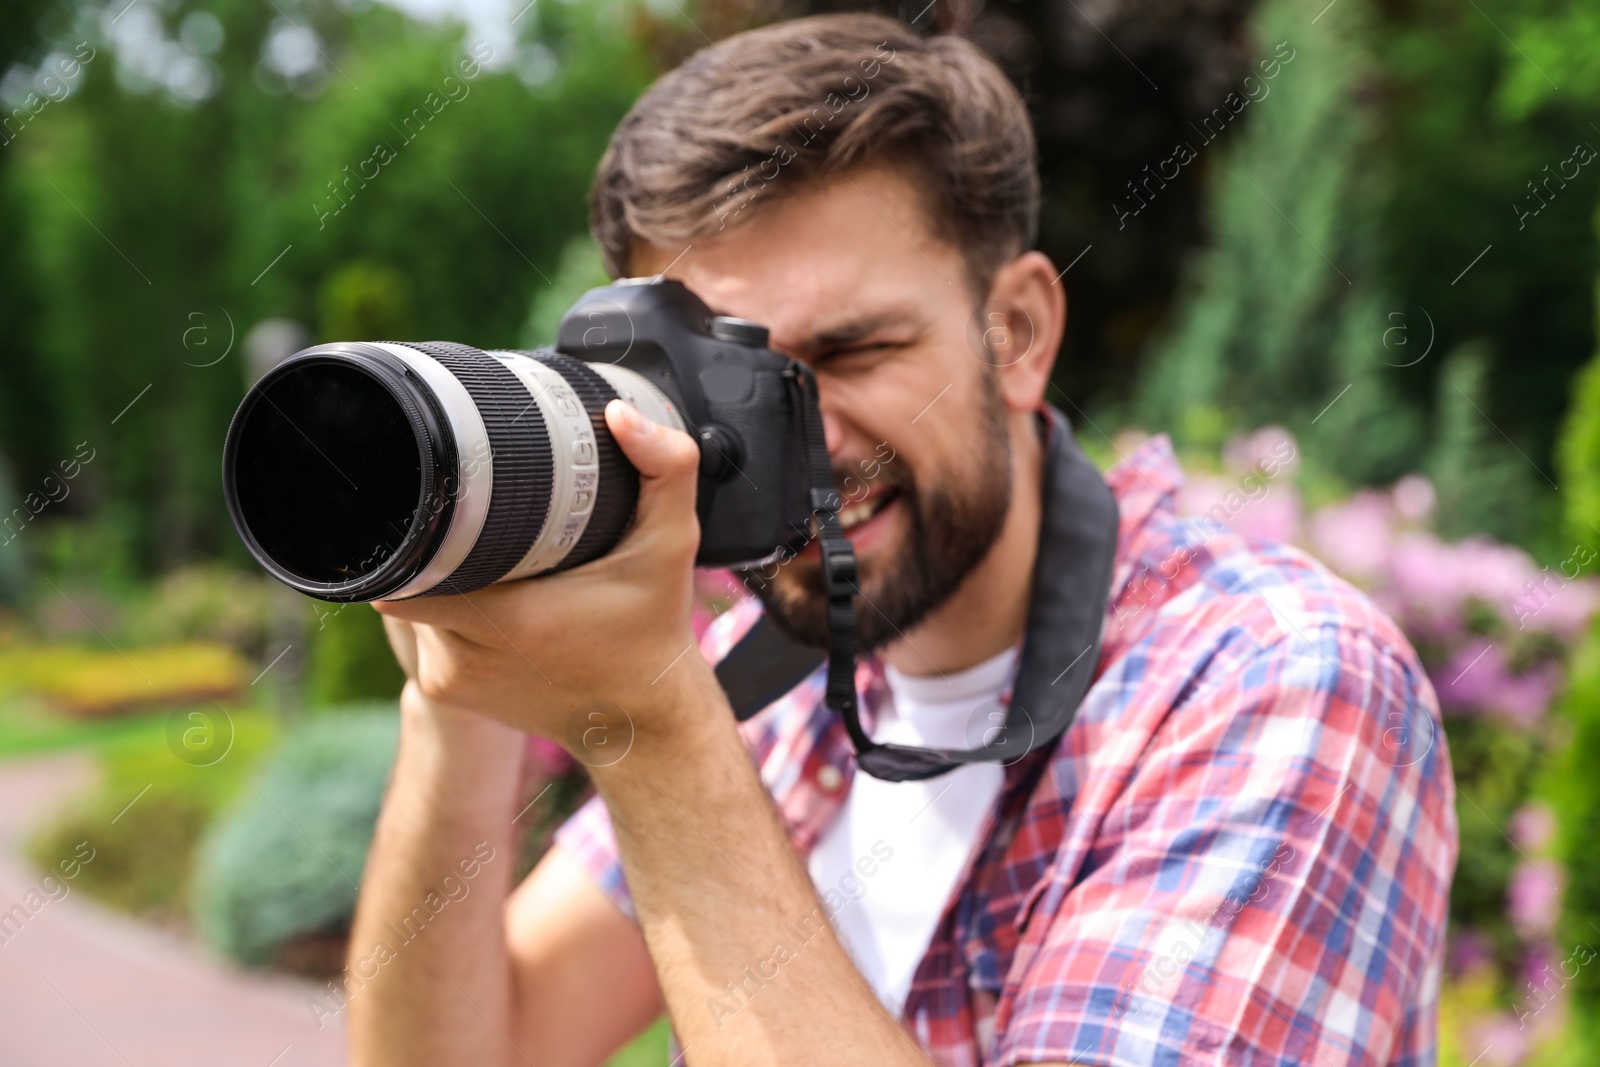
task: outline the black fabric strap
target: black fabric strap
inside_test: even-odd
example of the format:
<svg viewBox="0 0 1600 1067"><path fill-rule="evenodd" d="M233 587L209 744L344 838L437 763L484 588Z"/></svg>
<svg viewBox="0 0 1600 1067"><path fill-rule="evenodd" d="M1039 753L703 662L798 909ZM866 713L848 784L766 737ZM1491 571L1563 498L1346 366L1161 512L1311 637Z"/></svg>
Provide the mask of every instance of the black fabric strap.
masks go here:
<svg viewBox="0 0 1600 1067"><path fill-rule="evenodd" d="M1096 671L1119 534L1119 508L1107 483L1074 441L1068 419L1051 407L1042 415L1048 424L1043 511L1024 647L1005 727L996 738L970 750L928 749L874 742L860 728L853 682L854 618L848 602L836 613L834 585L829 584L828 707L841 713L862 771L885 780L913 780L937 776L968 762L1012 763L1053 742L1069 727ZM793 643L763 616L717 665L716 672L740 720L748 719L804 681L823 661L822 651ZM848 546L832 513L818 517L818 529ZM855 587L852 553L849 588Z"/></svg>
<svg viewBox="0 0 1600 1067"><path fill-rule="evenodd" d="M821 649L797 643L779 630L763 613L729 653L716 664L715 672L739 722L747 720L791 691L819 668L826 661L826 653Z"/></svg>
<svg viewBox="0 0 1600 1067"><path fill-rule="evenodd" d="M872 744L860 730L854 677L856 637L854 600L857 590L857 564L852 544L844 535L837 515L843 500L833 481L814 375L807 365L792 360L784 373L794 395L810 480L809 501L820 557L828 630L827 675L824 701L827 707L843 716L858 744Z"/></svg>

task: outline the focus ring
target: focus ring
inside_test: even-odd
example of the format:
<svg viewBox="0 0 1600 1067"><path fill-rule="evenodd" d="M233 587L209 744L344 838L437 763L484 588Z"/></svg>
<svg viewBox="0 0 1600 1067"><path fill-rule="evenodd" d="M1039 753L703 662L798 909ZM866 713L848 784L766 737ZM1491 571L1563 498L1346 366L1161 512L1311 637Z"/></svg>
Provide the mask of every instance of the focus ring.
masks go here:
<svg viewBox="0 0 1600 1067"><path fill-rule="evenodd" d="M445 366L468 391L485 424L491 457L458 456L458 463L492 462L493 486L483 526L467 556L448 578L419 596L459 594L483 588L505 576L524 556L545 523L549 508L553 469L548 434L539 408L520 379L496 359L473 347L445 342L403 342Z"/></svg>
<svg viewBox="0 0 1600 1067"><path fill-rule="evenodd" d="M615 389L583 361L550 351L525 352L560 373L585 407L594 431L599 474L596 500L582 535L567 555L553 570L559 571L578 566L605 554L618 542L633 516L639 492L638 471L625 456L605 422L604 411L610 400L617 398Z"/></svg>

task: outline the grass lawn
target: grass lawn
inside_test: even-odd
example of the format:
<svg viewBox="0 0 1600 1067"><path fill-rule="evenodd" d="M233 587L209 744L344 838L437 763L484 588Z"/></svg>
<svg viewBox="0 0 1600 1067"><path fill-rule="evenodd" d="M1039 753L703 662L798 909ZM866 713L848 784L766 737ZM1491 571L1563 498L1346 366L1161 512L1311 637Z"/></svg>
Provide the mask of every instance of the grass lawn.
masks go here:
<svg viewBox="0 0 1600 1067"><path fill-rule="evenodd" d="M95 849L95 857L80 873L76 886L118 910L159 922L183 926L187 919L187 894L195 847L208 820L243 786L255 760L269 748L278 733L277 719L268 712L251 708L201 707L88 721L57 720L16 701L0 703L0 753L8 757L74 747L92 750L103 769L100 781L37 829L26 846L29 860L47 871L84 841Z"/></svg>
<svg viewBox="0 0 1600 1067"><path fill-rule="evenodd" d="M0 700L0 760L77 747L89 747L97 750L106 745L123 739L143 737L163 738L168 712L155 711L101 719L73 719L51 711L35 698L24 696L10 696Z"/></svg>
<svg viewBox="0 0 1600 1067"><path fill-rule="evenodd" d="M633 1043L611 1060L608 1067L668 1067L668 1056L670 1024L664 1015Z"/></svg>
<svg viewBox="0 0 1600 1067"><path fill-rule="evenodd" d="M95 859L83 867L76 885L115 909L173 927L187 923L187 893L195 846L210 817L244 785L257 759L271 748L279 733L276 717L259 709L231 706L226 709L233 736L225 755L209 764L212 753L186 751L186 740L217 742L207 733L217 721L218 705L154 710L97 718L72 718L51 710L38 699L15 691L0 697L0 761L80 748L96 755L103 769L102 781L36 830L27 848L30 861L47 870L83 840L95 847ZM610 1067L667 1067L670 1026L664 1016L610 1062Z"/></svg>

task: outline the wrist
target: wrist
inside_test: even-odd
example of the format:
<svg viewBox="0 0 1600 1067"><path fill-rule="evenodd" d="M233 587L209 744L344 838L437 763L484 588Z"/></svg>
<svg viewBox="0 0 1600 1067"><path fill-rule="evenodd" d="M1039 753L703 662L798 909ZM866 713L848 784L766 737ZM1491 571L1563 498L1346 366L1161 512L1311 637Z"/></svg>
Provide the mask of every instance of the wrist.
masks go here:
<svg viewBox="0 0 1600 1067"><path fill-rule="evenodd" d="M514 784L520 775L527 739L525 734L511 726L475 713L439 704L424 697L414 682L408 682L402 695L400 758L421 763L432 776L445 778L453 785L480 785L491 789L504 788L503 783Z"/></svg>
<svg viewBox="0 0 1600 1067"><path fill-rule="evenodd" d="M710 665L697 657L691 662L682 663L642 694L632 710L616 708L625 718L606 740L604 745L567 744L576 758L587 764L596 788L605 794L628 783L644 783L681 774L703 774L708 764L730 753L747 759L733 713ZM625 743L625 754L617 754Z"/></svg>

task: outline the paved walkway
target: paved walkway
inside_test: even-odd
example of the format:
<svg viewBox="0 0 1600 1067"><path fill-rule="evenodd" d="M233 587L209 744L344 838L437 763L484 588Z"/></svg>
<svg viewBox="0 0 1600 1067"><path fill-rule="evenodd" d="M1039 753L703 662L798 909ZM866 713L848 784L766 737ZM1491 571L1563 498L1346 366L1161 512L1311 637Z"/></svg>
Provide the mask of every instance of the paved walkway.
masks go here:
<svg viewBox="0 0 1600 1067"><path fill-rule="evenodd" d="M0 928L0 986L0 1062L11 1067L333 1067L344 1064L343 1029L332 1022L319 1032L306 1002L318 987L302 980L246 974L225 965L193 944L105 910L74 889L32 913L17 934ZM0 764L0 915L22 902L43 876L20 859L21 838L44 813L93 780L93 762L81 753Z"/></svg>

